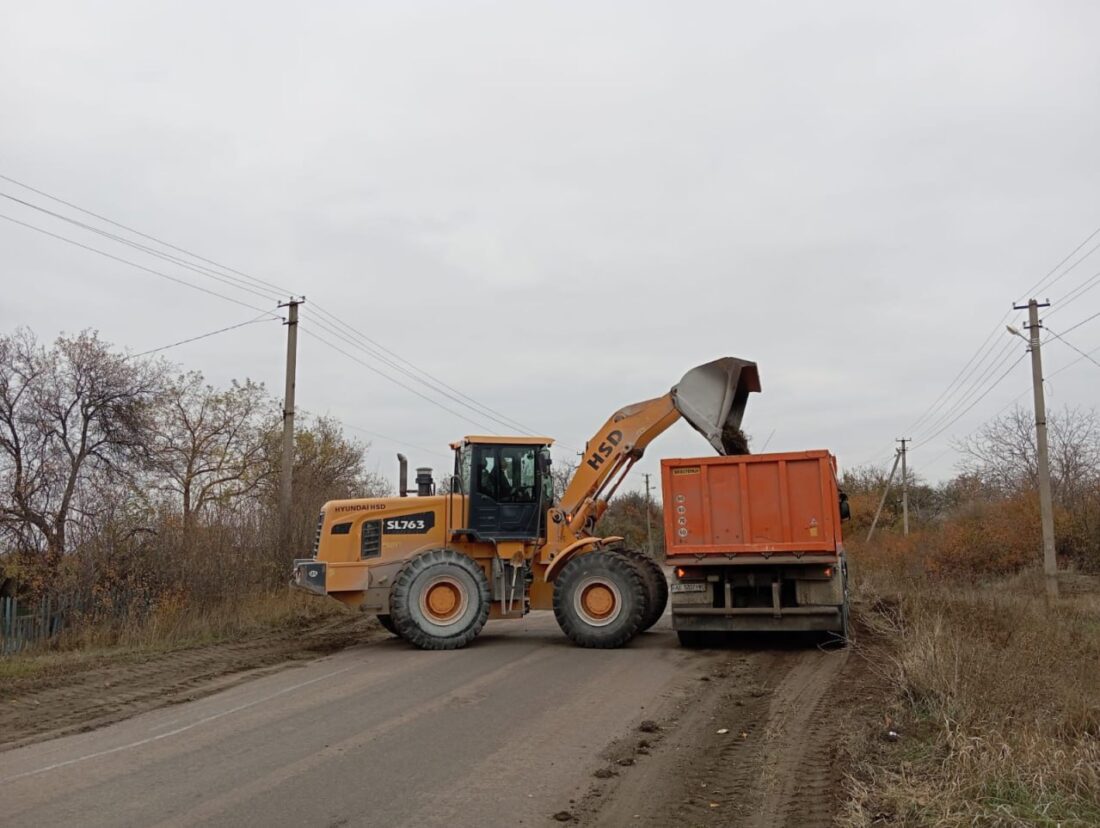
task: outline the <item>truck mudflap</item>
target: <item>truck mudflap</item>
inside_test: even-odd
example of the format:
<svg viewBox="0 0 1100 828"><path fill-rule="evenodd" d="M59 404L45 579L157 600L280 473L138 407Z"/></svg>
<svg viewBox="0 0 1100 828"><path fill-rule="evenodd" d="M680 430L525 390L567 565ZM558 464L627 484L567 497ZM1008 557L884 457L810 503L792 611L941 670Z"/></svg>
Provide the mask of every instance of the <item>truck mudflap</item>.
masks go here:
<svg viewBox="0 0 1100 828"><path fill-rule="evenodd" d="M325 562L311 559L296 559L293 564L290 582L291 586L309 593L323 596L327 594L326 582L327 578L327 567Z"/></svg>

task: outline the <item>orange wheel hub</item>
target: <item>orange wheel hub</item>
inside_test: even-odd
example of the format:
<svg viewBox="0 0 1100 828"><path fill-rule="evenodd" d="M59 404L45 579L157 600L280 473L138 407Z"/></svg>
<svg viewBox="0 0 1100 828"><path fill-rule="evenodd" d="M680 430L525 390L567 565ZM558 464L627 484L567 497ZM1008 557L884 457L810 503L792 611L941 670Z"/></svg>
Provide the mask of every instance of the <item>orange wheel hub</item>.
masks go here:
<svg viewBox="0 0 1100 828"><path fill-rule="evenodd" d="M613 614L616 608L616 596L604 583L595 583L583 590L581 598L582 604L587 614L594 618L603 619Z"/></svg>
<svg viewBox="0 0 1100 828"><path fill-rule="evenodd" d="M421 595L420 605L422 611L430 622L440 625L446 625L453 622L466 611L468 600L466 591L461 584L448 577L439 577L426 585Z"/></svg>

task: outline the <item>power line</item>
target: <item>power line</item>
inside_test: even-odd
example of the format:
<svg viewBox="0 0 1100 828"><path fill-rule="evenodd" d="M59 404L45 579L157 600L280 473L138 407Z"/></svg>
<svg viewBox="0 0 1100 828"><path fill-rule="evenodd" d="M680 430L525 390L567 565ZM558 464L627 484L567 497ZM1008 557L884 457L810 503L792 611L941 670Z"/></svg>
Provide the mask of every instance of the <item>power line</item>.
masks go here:
<svg viewBox="0 0 1100 828"><path fill-rule="evenodd" d="M410 443L370 430L340 420L345 427L364 433L373 437L387 441L391 443L449 460L454 458L441 452Z"/></svg>
<svg viewBox="0 0 1100 828"><path fill-rule="evenodd" d="M1098 312L1077 323L1073 325L1064 332L1066 334L1070 333L1078 328L1091 321L1097 318L1100 318L1100 312Z"/></svg>
<svg viewBox="0 0 1100 828"><path fill-rule="evenodd" d="M948 420L974 396L984 385L1010 358L1014 343L1010 341L1005 341L999 350L991 350L990 354L993 358L980 374L973 380L953 403L940 411L922 428L917 430L918 439L922 439L930 432L935 430Z"/></svg>
<svg viewBox="0 0 1100 828"><path fill-rule="evenodd" d="M162 278L238 305L253 310L271 314L275 319L279 317L274 313L244 302L182 279L117 256L39 227L19 220L7 215L0 213L0 218L53 238Z"/></svg>
<svg viewBox="0 0 1100 828"><path fill-rule="evenodd" d="M906 430L912 432L923 424L926 431L928 430L928 417L932 417L933 428L942 418L942 412L937 414L937 407L958 395L967 381L991 355L996 350L996 346L992 344L1003 325L1012 316L1012 310L1004 314L993 329L944 390L918 417ZM1039 290L1052 285L1067 275L1100 248L1100 244L1095 245L1068 268L1059 273L1065 264L1100 234L1100 227L1097 227L1083 240L1033 285L1026 290L1025 295L1030 295ZM975 385L971 385L950 408L954 409L973 392Z"/></svg>
<svg viewBox="0 0 1100 828"><path fill-rule="evenodd" d="M926 445L937 437L949 428L963 416L971 410L1008 376L1011 372L1028 354L1025 353L1020 355L1008 368L1004 373L964 410L937 431L924 439L914 448L918 448Z"/></svg>
<svg viewBox="0 0 1100 828"><path fill-rule="evenodd" d="M146 253L162 260L171 262L181 267L269 301L277 301L282 297L270 291L262 292L257 290L243 280L223 274L210 268L195 265L182 258L171 255L94 226L63 215L0 191L0 196L14 202L132 248Z"/></svg>
<svg viewBox="0 0 1100 828"><path fill-rule="evenodd" d="M418 376L394 361L356 341L336 328L331 324L315 315L307 314L308 318L316 325L326 332L352 347L361 350L394 370L459 405L472 411L476 414L487 417L508 429L518 428L528 434L532 433L521 426L505 419L485 412L478 408L465 402L458 396L448 393Z"/></svg>
<svg viewBox="0 0 1100 828"><path fill-rule="evenodd" d="M963 375L971 365L984 351L987 345L993 340L1004 321L1011 316L1011 312L1007 312L1002 318L963 367L959 371L944 390L921 414L918 418L905 429L908 432L912 432L934 411L936 407L952 390Z"/></svg>
<svg viewBox="0 0 1100 828"><path fill-rule="evenodd" d="M425 395L413 388L386 374L374 366L359 358L303 326L301 331L318 340L330 348L340 353L371 371L385 378L433 405L459 418L491 433L495 433L485 425L462 414Z"/></svg>
<svg viewBox="0 0 1100 828"><path fill-rule="evenodd" d="M140 244L7 194L0 193L11 200L147 253L266 299L276 299L291 292L284 288L240 270L225 265L95 212L1 173L0 178L41 196L212 266L218 270L194 265L179 258ZM480 415L527 434L536 432L444 382L367 336L325 309L315 305L316 311L351 333L340 335L343 340L434 391ZM359 343L350 342L349 335L367 342L407 366L406 369ZM277 292L278 296L257 292L242 279ZM409 370L425 375L430 382L415 376ZM330 333L337 335L330 327Z"/></svg>
<svg viewBox="0 0 1100 828"><path fill-rule="evenodd" d="M1061 341L1073 350L1082 356L1100 367L1100 361L1098 361L1086 352L1082 351L1070 342L1054 331L1048 326L1045 327L1046 331L1053 336Z"/></svg>
<svg viewBox="0 0 1100 828"><path fill-rule="evenodd" d="M364 341L427 377L431 383L421 380L417 380L432 388L432 383L457 395L475 406L472 410L494 419L510 428L517 429L524 433L535 434L534 430L476 400L476 399L449 385L418 366L392 351L315 303L314 309L329 319L331 323L345 329L349 335ZM434 388L438 393L445 393L438 388ZM365 346L359 345L364 350L370 352ZM460 401L468 408L472 407Z"/></svg>
<svg viewBox="0 0 1100 828"><path fill-rule="evenodd" d="M130 355L126 357L131 359L159 352L214 336L223 333L263 321L272 321L272 318L265 313L259 317L243 322L179 341L166 345ZM281 317L274 317L275 320L281 321Z"/></svg>
<svg viewBox="0 0 1100 828"><path fill-rule="evenodd" d="M1024 300L1043 288L1045 282L1067 262L1071 258L1095 237L1100 234L1100 227L1097 227L1080 243L1044 276L1037 282L1025 291L1019 304L1022 304ZM1053 281L1045 286L1048 287L1053 284L1069 272L1100 246L1099 245L1090 250L1085 256Z"/></svg>
<svg viewBox="0 0 1100 828"><path fill-rule="evenodd" d="M1075 288L1057 300L1056 307L1047 314L1048 317L1054 313L1059 311L1078 299L1083 295L1097 286L1100 282L1100 272L1097 272L1083 282Z"/></svg>
<svg viewBox="0 0 1100 828"><path fill-rule="evenodd" d="M218 263L148 234L142 232L122 223L79 206L73 203L0 173L0 179L4 180L49 199L107 223L201 261L273 289L281 295L291 295L292 291L274 284Z"/></svg>

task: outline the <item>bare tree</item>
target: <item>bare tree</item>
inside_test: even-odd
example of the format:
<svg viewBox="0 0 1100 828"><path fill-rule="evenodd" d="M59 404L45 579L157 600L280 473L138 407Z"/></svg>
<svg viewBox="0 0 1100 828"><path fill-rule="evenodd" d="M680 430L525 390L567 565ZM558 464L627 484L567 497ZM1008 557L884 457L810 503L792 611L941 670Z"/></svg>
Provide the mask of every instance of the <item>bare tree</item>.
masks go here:
<svg viewBox="0 0 1100 828"><path fill-rule="evenodd" d="M159 487L180 498L185 532L192 530L196 516L213 503L231 504L243 497L256 495L263 480L278 471L270 465L264 440L277 419L276 405L261 385L248 380L243 383L233 382L229 390L219 391L206 384L201 373L193 372L177 377L166 389L159 408L151 451L153 468L160 478Z"/></svg>
<svg viewBox="0 0 1100 828"><path fill-rule="evenodd" d="M47 566L55 566L68 547L68 536L81 484L94 477L113 479L129 474L146 447L152 410L161 382L159 367L112 353L95 332L86 331L74 337L60 337L49 350L42 347L28 330L21 330L9 337L0 337L0 488L0 529L22 550L45 550Z"/></svg>
<svg viewBox="0 0 1100 828"><path fill-rule="evenodd" d="M1017 406L1010 412L989 422L976 433L956 445L965 457L958 467L963 475L979 480L988 489L1002 494L1034 489L1037 485L1037 456L1034 419L1031 413ZM1068 407L1055 414L1051 414L1048 421L1052 481L1055 497L1063 502L1072 501L1094 486L1100 477L1100 422L1095 411Z"/></svg>

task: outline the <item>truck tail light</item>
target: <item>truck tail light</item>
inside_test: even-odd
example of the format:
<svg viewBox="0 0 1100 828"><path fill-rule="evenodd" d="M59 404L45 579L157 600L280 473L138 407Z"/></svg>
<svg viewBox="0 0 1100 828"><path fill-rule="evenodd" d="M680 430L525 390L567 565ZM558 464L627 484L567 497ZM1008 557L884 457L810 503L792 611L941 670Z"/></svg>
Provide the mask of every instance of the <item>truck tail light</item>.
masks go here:
<svg viewBox="0 0 1100 828"><path fill-rule="evenodd" d="M825 576L827 577L831 577L833 573L833 571L832 567L826 567L824 571Z"/></svg>
<svg viewBox="0 0 1100 828"><path fill-rule="evenodd" d="M686 574L686 570L681 567L676 567L675 573L678 579L683 579Z"/></svg>

